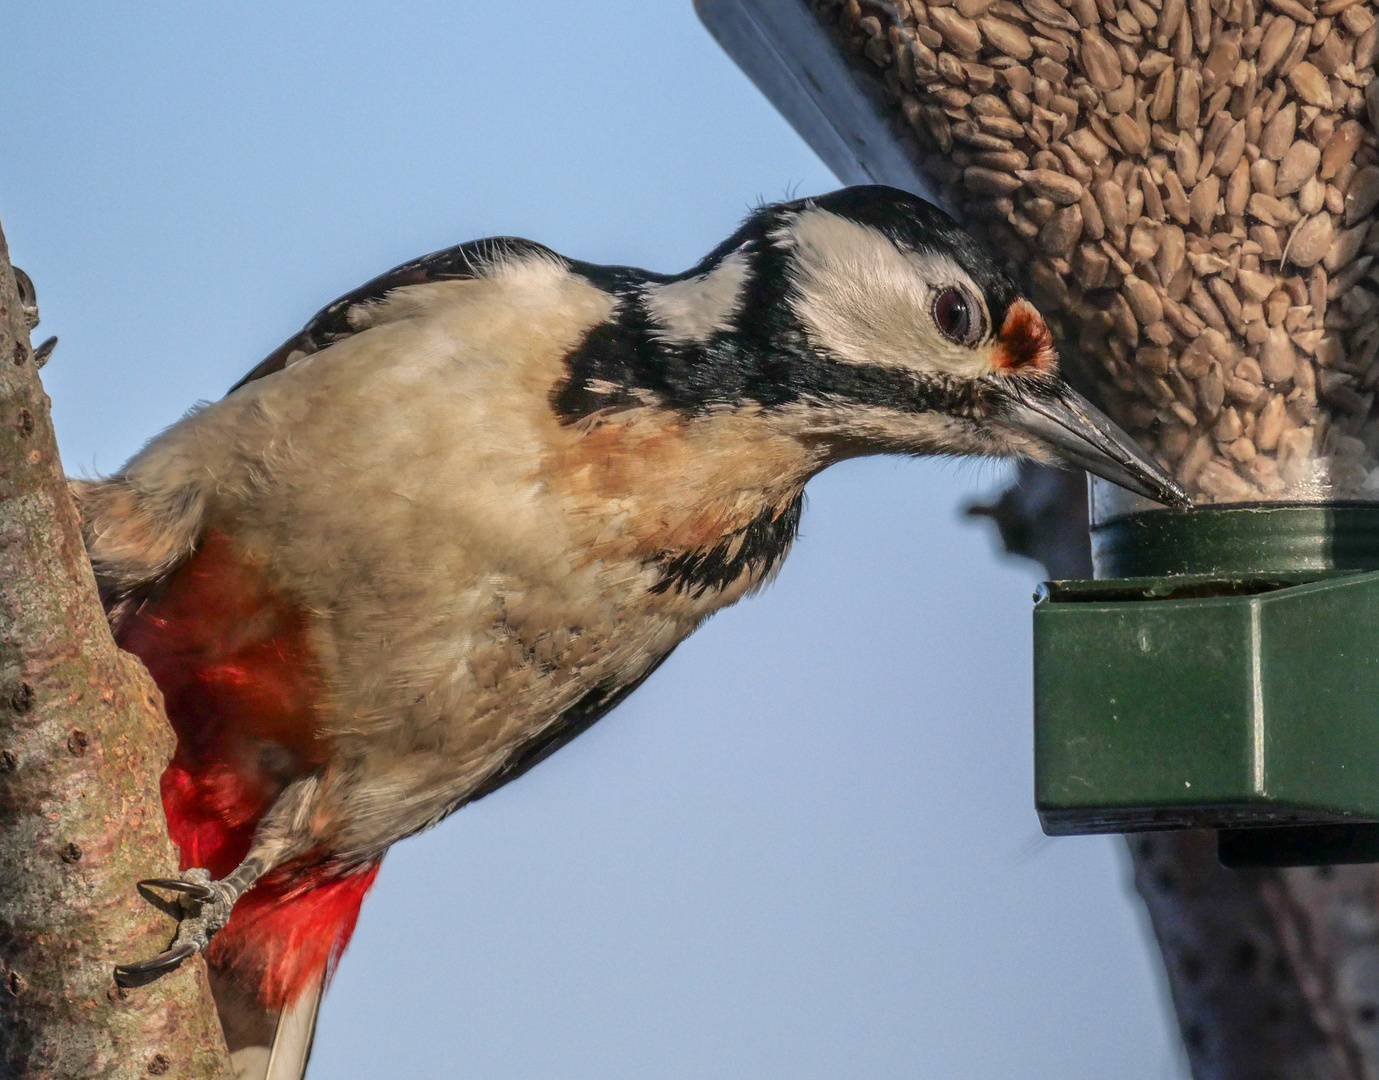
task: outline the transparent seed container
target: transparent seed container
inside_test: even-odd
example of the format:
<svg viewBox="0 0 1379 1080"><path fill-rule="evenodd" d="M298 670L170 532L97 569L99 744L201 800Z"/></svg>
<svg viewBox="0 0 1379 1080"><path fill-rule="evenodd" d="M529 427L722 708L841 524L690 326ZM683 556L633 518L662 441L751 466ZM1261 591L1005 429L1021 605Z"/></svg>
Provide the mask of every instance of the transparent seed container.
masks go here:
<svg viewBox="0 0 1379 1080"><path fill-rule="evenodd" d="M1374 403L1379 377L1379 151L1372 114L1379 116L1375 6L1363 0L812 0L815 15L886 82L896 123L941 200L1023 281L1060 339L1065 370L1178 477L1198 505L1379 502L1379 426ZM1102 490L1095 501L1102 516L1148 506Z"/></svg>

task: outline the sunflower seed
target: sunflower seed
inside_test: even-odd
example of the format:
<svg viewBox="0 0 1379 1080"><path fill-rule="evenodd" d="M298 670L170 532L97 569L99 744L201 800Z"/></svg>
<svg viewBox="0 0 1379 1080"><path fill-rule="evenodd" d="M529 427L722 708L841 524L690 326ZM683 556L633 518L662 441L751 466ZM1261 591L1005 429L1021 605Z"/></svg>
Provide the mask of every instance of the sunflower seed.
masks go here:
<svg viewBox="0 0 1379 1080"><path fill-rule="evenodd" d="M930 11L930 21L946 43L962 55L976 54L980 48L982 40L977 23L958 14L955 10L948 8L935 8Z"/></svg>
<svg viewBox="0 0 1379 1080"><path fill-rule="evenodd" d="M1260 79L1267 78L1290 45L1297 27L1293 20L1285 16L1278 16L1270 22L1261 41L1257 58L1257 74Z"/></svg>
<svg viewBox="0 0 1379 1080"><path fill-rule="evenodd" d="M1294 207L1280 199L1255 192L1250 198L1247 207L1248 214L1269 226L1291 225L1297 220L1299 215Z"/></svg>
<svg viewBox="0 0 1379 1080"><path fill-rule="evenodd" d="M1275 179L1273 195L1278 196L1291 194L1297 191L1314 176L1320 163L1322 153L1313 143L1298 139L1285 153L1279 164Z"/></svg>
<svg viewBox="0 0 1379 1080"><path fill-rule="evenodd" d="M1372 69L1379 47L1378 0L910 0L906 25L889 27L838 0L812 0L817 11L836 13L869 71L883 66L896 111L924 148L923 166L945 199L1024 281L1058 333L1070 335L1108 395L1112 414L1162 456L1199 498L1212 502L1259 498L1372 497L1358 486L1379 475L1379 420L1367 419L1379 388L1379 231L1369 227L1379 208L1379 83Z"/></svg>
<svg viewBox="0 0 1379 1080"><path fill-rule="evenodd" d="M1048 254L1055 257L1065 257L1071 253L1081 237L1083 225L1080 208L1075 204L1058 210L1040 231L1038 239L1041 248Z"/></svg>
<svg viewBox="0 0 1379 1080"><path fill-rule="evenodd" d="M1328 272L1333 273L1350 264L1360 252L1369 229L1369 222L1365 222L1337 235L1324 258L1323 264Z"/></svg>
<svg viewBox="0 0 1379 1080"><path fill-rule="evenodd" d="M1235 123L1228 131L1216 152L1216 159L1213 169L1219 176L1228 176L1241 160L1245 149L1245 126L1243 120Z"/></svg>
<svg viewBox="0 0 1379 1080"><path fill-rule="evenodd" d="M1018 178L1037 195L1060 205L1070 205L1079 201L1083 192L1082 185L1074 178L1051 169L1020 170L1017 174Z"/></svg>
<svg viewBox="0 0 1379 1080"><path fill-rule="evenodd" d="M961 16L969 19L976 19L989 9L994 0L956 0L954 5Z"/></svg>
<svg viewBox="0 0 1379 1080"><path fill-rule="evenodd" d="M1087 29L1081 33L1081 61L1087 76L1093 86L1102 91L1114 90L1121 85L1123 74L1119 58L1114 48L1095 29Z"/></svg>
<svg viewBox="0 0 1379 1080"><path fill-rule="evenodd" d="M1349 120L1336 129L1322 151L1318 176L1323 180L1328 180L1335 176L1339 170L1353 159L1363 139L1363 128L1357 121Z"/></svg>
<svg viewBox="0 0 1379 1080"><path fill-rule="evenodd" d="M1371 165L1358 170L1347 188L1345 198L1345 223L1349 226L1353 225L1370 214L1379 203L1379 169Z"/></svg>
<svg viewBox="0 0 1379 1080"><path fill-rule="evenodd" d="M1288 75L1288 79L1298 97L1307 104L1326 109L1332 108L1332 96L1329 84L1325 76L1311 62L1303 61L1297 64Z"/></svg>
<svg viewBox="0 0 1379 1080"><path fill-rule="evenodd" d="M1002 53L1020 60L1029 59L1033 54L1033 47L1027 34L1017 26L990 15L978 19L978 26L983 37Z"/></svg>
<svg viewBox="0 0 1379 1080"><path fill-rule="evenodd" d="M1214 218L1217 212L1217 205L1220 195L1220 184L1218 176L1210 175L1195 186L1189 198L1189 217L1202 233L1209 232Z"/></svg>
<svg viewBox="0 0 1379 1080"><path fill-rule="evenodd" d="M1251 191L1249 165L1246 160L1240 160L1228 181L1224 204L1227 215L1238 217L1243 214Z"/></svg>
<svg viewBox="0 0 1379 1080"><path fill-rule="evenodd" d="M972 193L982 195L1011 195L1021 187L1020 181L1007 173L988 168L974 167L967 167L963 172L963 184Z"/></svg>

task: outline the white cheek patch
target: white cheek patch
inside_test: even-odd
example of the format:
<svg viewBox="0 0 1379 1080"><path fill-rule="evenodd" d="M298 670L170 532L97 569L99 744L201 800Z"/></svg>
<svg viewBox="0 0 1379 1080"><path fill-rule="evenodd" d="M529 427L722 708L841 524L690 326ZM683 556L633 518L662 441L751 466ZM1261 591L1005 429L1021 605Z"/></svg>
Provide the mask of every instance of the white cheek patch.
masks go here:
<svg viewBox="0 0 1379 1080"><path fill-rule="evenodd" d="M844 362L949 373L975 377L992 370L989 341L972 348L951 341L935 327L930 309L937 291L948 285L964 285L975 298L982 294L959 264L943 256L903 251L879 231L817 208L800 212L773 238L791 248L792 308L814 344ZM989 315L973 313L989 322Z"/></svg>
<svg viewBox="0 0 1379 1080"><path fill-rule="evenodd" d="M680 281L646 286L644 293L646 310L657 325L651 332L658 340L672 344L703 342L715 333L731 329L733 320L740 308L749 271L747 256L739 251L726 256L710 273Z"/></svg>

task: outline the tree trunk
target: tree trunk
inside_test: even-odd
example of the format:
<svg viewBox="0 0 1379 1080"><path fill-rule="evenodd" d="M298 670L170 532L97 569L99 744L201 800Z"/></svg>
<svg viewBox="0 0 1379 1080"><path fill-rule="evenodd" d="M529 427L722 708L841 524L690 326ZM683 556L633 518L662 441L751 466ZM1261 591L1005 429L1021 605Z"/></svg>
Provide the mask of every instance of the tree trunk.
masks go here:
<svg viewBox="0 0 1379 1080"><path fill-rule="evenodd" d="M31 297L22 298L0 233L0 1076L6 1078L229 1077L228 1059L200 959L148 987L120 991L112 981L113 965L158 953L171 938L174 922L137 895L136 880L173 873L178 863L162 815L157 781L174 745L159 693L139 662L116 648L104 618L57 452L49 411L28 337L37 315Z"/></svg>
<svg viewBox="0 0 1379 1080"><path fill-rule="evenodd" d="M1215 832L1186 831L1137 834L1127 838L1137 891L1145 903L1162 955L1176 1013L1195 1080L1369 1080L1379 1076L1379 866L1346 866L1305 869L1226 870L1218 863ZM1091 560L1086 521L1086 482L1083 474L1025 465L1017 482L992 505L969 511L995 520L1007 550L1040 561L1051 579L1091 577Z"/></svg>

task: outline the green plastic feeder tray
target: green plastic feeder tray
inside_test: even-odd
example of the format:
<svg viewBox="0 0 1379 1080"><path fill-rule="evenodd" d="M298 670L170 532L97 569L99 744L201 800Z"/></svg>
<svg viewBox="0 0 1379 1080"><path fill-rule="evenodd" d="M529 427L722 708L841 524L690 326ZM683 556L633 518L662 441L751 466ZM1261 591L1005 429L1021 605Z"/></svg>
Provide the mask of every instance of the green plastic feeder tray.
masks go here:
<svg viewBox="0 0 1379 1080"><path fill-rule="evenodd" d="M1379 860L1379 506L1276 506L1145 512L1125 516L1092 530L1097 580L1047 583L1035 597L1035 799L1043 829L1053 835L1191 828L1222 828L1221 853L1228 865L1286 865Z"/></svg>

